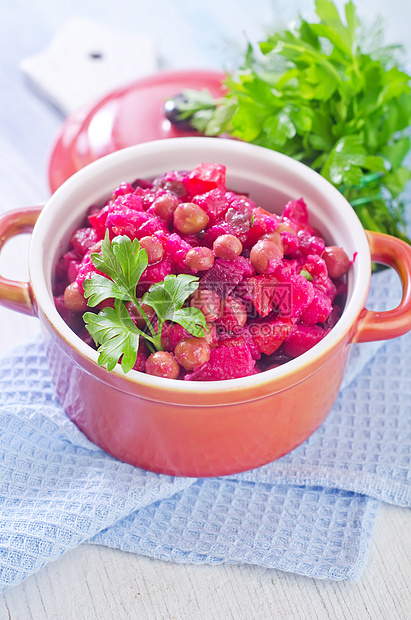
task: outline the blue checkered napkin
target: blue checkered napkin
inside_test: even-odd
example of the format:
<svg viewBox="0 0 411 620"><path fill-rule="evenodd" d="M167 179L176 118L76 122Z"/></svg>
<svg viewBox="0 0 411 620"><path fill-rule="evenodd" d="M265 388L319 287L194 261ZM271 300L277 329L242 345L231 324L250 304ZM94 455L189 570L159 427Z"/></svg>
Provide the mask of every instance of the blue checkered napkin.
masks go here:
<svg viewBox="0 0 411 620"><path fill-rule="evenodd" d="M0 361L0 590L6 589L83 542L99 543L169 561L197 563L251 563L319 578L356 579L365 563L380 500L410 506L411 404L410 382L407 373L411 363L411 335L390 342L354 346L345 384L333 410L319 430L304 444L278 461L255 470L234 476L210 479L175 478L146 472L116 460L89 442L65 414L58 402L51 382L41 340L35 339ZM369 307L376 298L380 310L382 293L387 288L392 293L391 275L386 272L375 277Z"/></svg>
<svg viewBox="0 0 411 620"><path fill-rule="evenodd" d="M32 399L29 404L21 391L15 392L14 403L2 405L0 409L0 590L17 583L66 551L84 542L97 533L143 507L172 496L191 485L192 480L158 475L143 471L115 460L89 442L67 418L57 402L49 382L44 382L45 361L41 353L40 344L32 344L31 349L42 377L41 390L36 389L33 373L28 371ZM1 376L26 372L24 357L17 356L2 364ZM5 385L1 380L3 401ZM5 400L10 399L10 387Z"/></svg>
<svg viewBox="0 0 411 620"><path fill-rule="evenodd" d="M378 501L355 493L315 486L300 486L228 479L203 479L195 482L187 489L166 500L145 507L98 534L90 541L167 561L198 564L245 563L297 573L310 577L336 579L355 579L360 575L365 562L379 505Z"/></svg>

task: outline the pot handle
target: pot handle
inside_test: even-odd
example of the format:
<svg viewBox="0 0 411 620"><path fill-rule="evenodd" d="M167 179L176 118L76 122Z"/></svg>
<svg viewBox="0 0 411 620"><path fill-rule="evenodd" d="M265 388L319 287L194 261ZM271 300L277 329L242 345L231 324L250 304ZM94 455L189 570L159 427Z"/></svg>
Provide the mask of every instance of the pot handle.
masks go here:
<svg viewBox="0 0 411 620"><path fill-rule="evenodd" d="M411 330L411 246L399 239L389 235L370 231L366 231L367 238L370 246L371 257L374 262L390 266L396 270L400 278L402 286L402 299L399 305L392 310L380 312L371 311L365 308L361 312L352 341L356 343L390 339L398 337Z"/></svg>
<svg viewBox="0 0 411 620"><path fill-rule="evenodd" d="M33 316L37 316L37 310L30 283L12 280L5 278L0 275L0 304L10 309L15 310L21 313ZM0 216L0 252L7 240L15 236L26 233L31 233L43 207L24 207L26 208L17 209L6 212Z"/></svg>

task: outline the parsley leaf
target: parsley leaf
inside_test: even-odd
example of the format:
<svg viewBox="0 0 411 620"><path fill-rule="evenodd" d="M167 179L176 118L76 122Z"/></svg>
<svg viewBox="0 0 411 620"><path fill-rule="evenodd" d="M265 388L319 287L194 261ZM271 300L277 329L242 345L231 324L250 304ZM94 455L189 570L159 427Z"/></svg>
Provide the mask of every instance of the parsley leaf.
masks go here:
<svg viewBox="0 0 411 620"><path fill-rule="evenodd" d="M114 300L114 307L108 306L98 313L86 312L83 316L86 328L95 342L99 352L98 363L111 371L119 361L125 373L132 369L136 362L140 338L144 339L151 351L162 350L161 339L162 327L165 321L169 321L180 324L195 337L203 337L207 328L204 314L197 308L183 307L188 298L198 287L198 277L184 274L166 276L164 281L153 284L140 301L136 296L136 287L148 264L147 251L141 248L138 239L131 240L128 236L117 236L111 242L107 231L99 253L91 253L91 260L100 273L93 273L84 281L83 286L88 305L94 307L107 300ZM146 324L146 329L142 330L136 326L126 306L127 301L135 305ZM143 310L142 304L148 305L155 311L157 318L157 332Z"/></svg>
<svg viewBox="0 0 411 620"><path fill-rule="evenodd" d="M313 281L313 277L304 267L299 274L306 278L309 282Z"/></svg>
<svg viewBox="0 0 411 620"><path fill-rule="evenodd" d="M95 267L110 278L96 274L90 279L86 279L84 283L85 296L88 297L88 305L95 306L105 299L113 298L125 301L134 301L137 283L148 264L147 252L141 248L138 239L132 240L126 236L116 236L111 243L107 230L102 244L101 253L91 253L91 259Z"/></svg>
<svg viewBox="0 0 411 620"><path fill-rule="evenodd" d="M170 320L179 324L196 337L204 337L207 328L204 315L198 308L192 307L186 307L174 311Z"/></svg>
<svg viewBox="0 0 411 620"><path fill-rule="evenodd" d="M116 299L114 308L108 307L104 308L99 314L88 312L83 317L86 323L86 327L96 343L100 345L98 349L99 353L98 361L99 365L106 366L107 370L111 372L121 358L121 367L125 373L132 369L136 361L140 335L141 333L134 324L124 304L120 301Z"/></svg>
<svg viewBox="0 0 411 620"><path fill-rule="evenodd" d="M404 207L400 197L411 176L405 160L410 151L411 143L408 133L411 122L411 76L403 71L397 58L401 46L383 46L380 26L371 30L372 40L359 19L353 2L347 2L341 15L332 0L315 0L318 21L311 23L302 19L287 30L270 33L255 50L249 43L240 67L225 77L223 97L213 99L211 93L184 90L184 102L180 113L197 129L208 136L226 134L285 154L301 161L327 178L350 202L364 226L399 237L411 243L405 234ZM177 118L180 106L176 97Z"/></svg>
<svg viewBox="0 0 411 620"><path fill-rule="evenodd" d="M202 337L207 329L204 315L199 309L190 307L182 307L184 303L188 298L198 287L198 277L185 274L175 275L172 274L165 276L164 281L152 285L149 290L143 297L142 302L147 305L153 308L158 318L158 335L155 345L161 349L161 334L162 326L165 321L171 321L181 325L196 337Z"/></svg>

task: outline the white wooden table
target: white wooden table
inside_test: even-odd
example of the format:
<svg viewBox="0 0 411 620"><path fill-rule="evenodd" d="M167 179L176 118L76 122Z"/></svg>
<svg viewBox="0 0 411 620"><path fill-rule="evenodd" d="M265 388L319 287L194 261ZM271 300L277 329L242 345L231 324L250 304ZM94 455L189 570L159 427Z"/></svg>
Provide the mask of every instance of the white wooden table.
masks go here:
<svg viewBox="0 0 411 620"><path fill-rule="evenodd" d="M383 504L379 514L366 568L361 579L356 583L321 581L252 566L197 566L166 563L100 546L84 545L68 553L0 596L0 620L132 619L147 620L179 619L238 620L335 618L342 619L411 619L411 511ZM44 49L58 29L71 17L78 15L88 16L121 32L143 32L152 37L159 55L160 66L166 68L203 68L220 69L232 60L246 39L258 40L271 24L287 21L301 7L306 17L312 15L313 3L300 0L210 0L203 2L184 0L124 0L114 3L100 3L94 0L72 0L69 4L49 0L0 0L0 211L27 205L43 204L49 196L46 173L49 154L64 117L38 96L25 81L19 68L19 61ZM411 5L408 0L356 0L361 15L383 15L389 39L406 43L410 61L409 25L411 21ZM37 320L0 308L0 354L38 331ZM1 274L20 279L27 279L25 250L28 239L18 238L2 253Z"/></svg>

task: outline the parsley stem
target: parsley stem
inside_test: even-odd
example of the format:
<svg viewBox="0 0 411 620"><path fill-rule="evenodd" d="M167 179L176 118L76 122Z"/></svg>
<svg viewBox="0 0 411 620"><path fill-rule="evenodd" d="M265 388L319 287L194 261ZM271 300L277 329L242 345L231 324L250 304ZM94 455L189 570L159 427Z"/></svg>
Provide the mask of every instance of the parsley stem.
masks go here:
<svg viewBox="0 0 411 620"><path fill-rule="evenodd" d="M162 351L163 349L161 341L162 329L164 321L159 318L158 320L157 333L155 339L154 345L158 351Z"/></svg>
<svg viewBox="0 0 411 620"><path fill-rule="evenodd" d="M306 54L312 58L314 63L318 63L328 70L331 75L333 75L337 82L337 83L341 83L341 78L338 72L335 68L324 56L325 55L320 54L313 49L309 49L308 46L304 47L295 44L285 43L285 42L281 44L279 52L280 54L284 54L284 50L291 50Z"/></svg>
<svg viewBox="0 0 411 620"><path fill-rule="evenodd" d="M146 323L147 327L148 327L153 338L155 339L157 335L149 319L143 309L141 305L138 301L136 297L135 296L134 301L134 302L139 312Z"/></svg>
<svg viewBox="0 0 411 620"><path fill-rule="evenodd" d="M153 338L139 328L134 324L135 329L139 336L150 342L153 342L154 344L154 338Z"/></svg>
<svg viewBox="0 0 411 620"><path fill-rule="evenodd" d="M351 201L350 202L350 203L352 207L356 207L362 205L371 203L376 200L381 200L382 197L380 193L375 195L358 198Z"/></svg>
<svg viewBox="0 0 411 620"><path fill-rule="evenodd" d="M146 344L151 353L153 353L157 351L156 347L149 341L146 334L144 334L144 337L146 341Z"/></svg>
<svg viewBox="0 0 411 620"><path fill-rule="evenodd" d="M360 208L356 209L356 213L360 218L363 225L366 229L371 230L377 232L384 232L384 230L376 223L374 219L371 215L368 209L364 204Z"/></svg>

